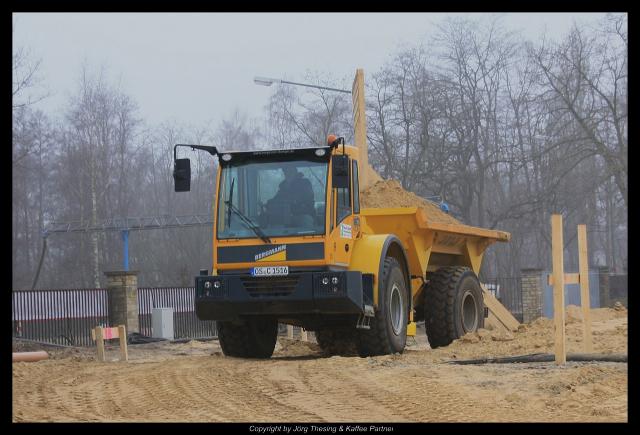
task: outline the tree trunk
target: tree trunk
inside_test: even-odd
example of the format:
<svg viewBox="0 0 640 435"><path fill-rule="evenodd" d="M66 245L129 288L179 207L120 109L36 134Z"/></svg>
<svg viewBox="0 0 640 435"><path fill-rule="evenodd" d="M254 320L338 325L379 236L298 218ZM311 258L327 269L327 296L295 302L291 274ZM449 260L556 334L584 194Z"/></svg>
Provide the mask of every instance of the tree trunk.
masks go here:
<svg viewBox="0 0 640 435"><path fill-rule="evenodd" d="M100 288L99 252L98 241L98 234L95 232L91 232L91 243L93 254L93 282L94 288ZM97 224L97 204L96 181L95 164L92 160L91 165L91 199L92 203L91 218L91 223L93 227Z"/></svg>

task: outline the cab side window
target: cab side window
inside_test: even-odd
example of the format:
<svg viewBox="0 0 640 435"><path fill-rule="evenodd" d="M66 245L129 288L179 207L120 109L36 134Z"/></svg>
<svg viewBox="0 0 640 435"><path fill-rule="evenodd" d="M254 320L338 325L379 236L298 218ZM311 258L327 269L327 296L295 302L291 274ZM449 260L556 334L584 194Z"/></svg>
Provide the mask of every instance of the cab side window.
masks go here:
<svg viewBox="0 0 640 435"><path fill-rule="evenodd" d="M348 216L351 214L351 195L350 188L336 188L337 193L336 210L336 225L337 225Z"/></svg>
<svg viewBox="0 0 640 435"><path fill-rule="evenodd" d="M352 183L353 187L353 208L354 214L360 214L359 193L359 186L358 167L358 163L355 159L352 162L352 173L353 179Z"/></svg>

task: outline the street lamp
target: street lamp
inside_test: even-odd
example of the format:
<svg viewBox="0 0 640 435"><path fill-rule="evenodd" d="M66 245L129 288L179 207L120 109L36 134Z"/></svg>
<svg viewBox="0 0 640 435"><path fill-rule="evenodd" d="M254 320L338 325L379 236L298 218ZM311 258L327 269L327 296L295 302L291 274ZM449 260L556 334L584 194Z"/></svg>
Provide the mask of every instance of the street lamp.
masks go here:
<svg viewBox="0 0 640 435"><path fill-rule="evenodd" d="M307 84L292 82L280 79L269 78L263 77L254 77L254 83L258 85L266 86L270 86L274 83L280 83L296 85L315 88L333 91L351 94L351 91L333 88L319 86Z"/></svg>

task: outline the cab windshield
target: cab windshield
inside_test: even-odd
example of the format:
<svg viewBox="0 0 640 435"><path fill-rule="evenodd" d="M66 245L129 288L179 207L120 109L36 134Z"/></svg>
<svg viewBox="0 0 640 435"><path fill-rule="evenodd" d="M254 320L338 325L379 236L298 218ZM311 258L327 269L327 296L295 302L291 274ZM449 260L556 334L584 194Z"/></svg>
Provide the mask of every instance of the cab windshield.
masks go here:
<svg viewBox="0 0 640 435"><path fill-rule="evenodd" d="M261 238L266 241L270 237L304 235L322 235L325 231L325 210L328 161L324 161L299 159L283 161L248 161L222 166L220 194L218 201L217 232L218 239L241 238Z"/></svg>

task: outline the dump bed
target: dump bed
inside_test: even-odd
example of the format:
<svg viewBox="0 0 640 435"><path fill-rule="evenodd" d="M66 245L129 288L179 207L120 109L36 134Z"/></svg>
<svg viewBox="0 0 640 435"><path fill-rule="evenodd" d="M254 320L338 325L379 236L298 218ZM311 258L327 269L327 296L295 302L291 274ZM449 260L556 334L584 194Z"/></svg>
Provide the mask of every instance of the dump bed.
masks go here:
<svg viewBox="0 0 640 435"><path fill-rule="evenodd" d="M430 218L422 208L416 207L402 207L398 208L365 208L361 210L362 226L364 234L394 234L401 240L406 250L411 275L424 277L427 272L435 270L442 266L457 265L468 265L478 274L484 250L491 244L498 241L507 242L510 238L510 234L506 232L475 227L458 223L447 223L439 219Z"/></svg>

